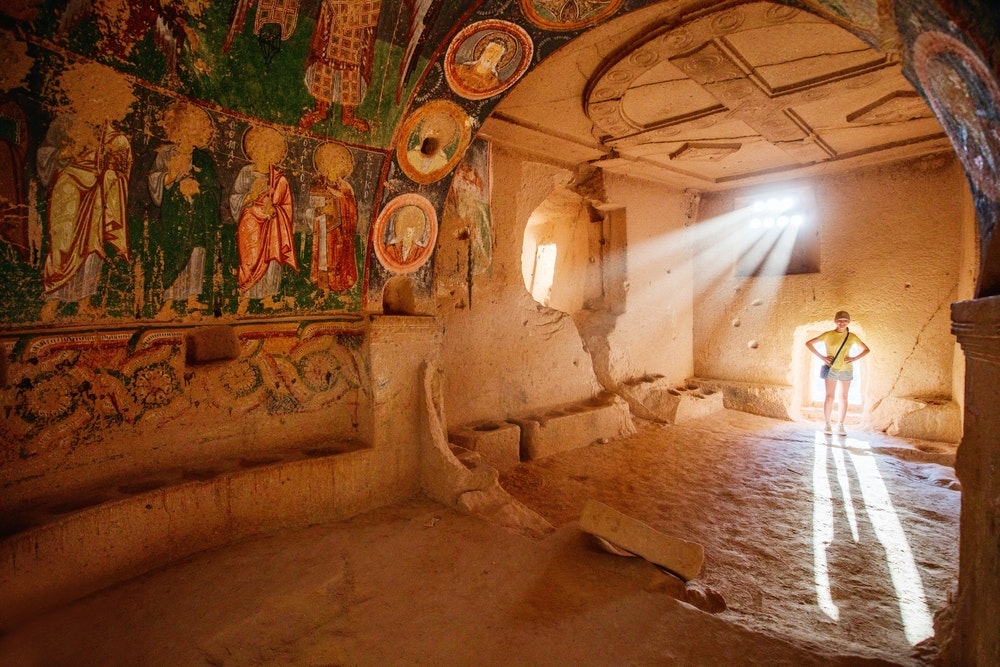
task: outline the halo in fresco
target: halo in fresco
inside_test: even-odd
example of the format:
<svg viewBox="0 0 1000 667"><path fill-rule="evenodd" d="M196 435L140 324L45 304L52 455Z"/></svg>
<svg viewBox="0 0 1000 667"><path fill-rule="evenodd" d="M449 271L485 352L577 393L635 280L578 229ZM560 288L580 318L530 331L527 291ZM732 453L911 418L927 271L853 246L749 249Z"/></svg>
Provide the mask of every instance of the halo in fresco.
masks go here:
<svg viewBox="0 0 1000 667"><path fill-rule="evenodd" d="M985 64L963 43L943 32L929 31L921 34L915 41L913 50L914 66L920 84L971 179L980 190L995 200L1000 200L1000 185L995 178L1000 168L1000 111L1000 91Z"/></svg>
<svg viewBox="0 0 1000 667"><path fill-rule="evenodd" d="M471 139L472 119L455 103L445 100L435 100L421 107L408 117L402 125L396 151L398 163L406 175L416 183L429 184L439 180L448 173L460 162Z"/></svg>
<svg viewBox="0 0 1000 667"><path fill-rule="evenodd" d="M474 100L492 97L513 85L524 73L531 63L533 47L530 37L520 26L506 21L491 19L471 24L462 30L450 43L445 59L445 75L452 90L462 97Z"/></svg>
<svg viewBox="0 0 1000 667"><path fill-rule="evenodd" d="M373 244L376 256L387 269L396 273L412 273L425 264L431 256L437 238L438 224L435 209L429 200L417 193L406 193L391 200L380 213L375 223L372 233Z"/></svg>
<svg viewBox="0 0 1000 667"><path fill-rule="evenodd" d="M576 0L520 0L520 7L525 17L534 24L544 29L566 31L590 26L616 13L623 3L623 0L590 0L583 2Z"/></svg>

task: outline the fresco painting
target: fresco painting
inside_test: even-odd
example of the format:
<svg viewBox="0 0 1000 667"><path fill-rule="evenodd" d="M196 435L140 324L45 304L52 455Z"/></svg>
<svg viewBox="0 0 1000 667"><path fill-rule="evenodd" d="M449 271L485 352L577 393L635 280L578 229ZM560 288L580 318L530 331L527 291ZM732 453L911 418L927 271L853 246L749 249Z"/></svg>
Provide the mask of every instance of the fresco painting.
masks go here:
<svg viewBox="0 0 1000 667"><path fill-rule="evenodd" d="M816 13L838 24L851 26L854 32L874 45L878 42L880 15L879 4L878 0L803 0L803 5L810 8Z"/></svg>
<svg viewBox="0 0 1000 667"><path fill-rule="evenodd" d="M310 277L314 261L311 238L316 230L309 205L312 183L322 173L313 158L320 146L335 144L351 167L333 180L354 198L352 251L337 254L349 275L363 265L375 184L385 165L385 154L268 126L255 130L243 119L132 82L104 66L93 63L66 68L84 81L101 80L101 90L118 84L127 105L116 105L87 94L80 84L66 91L53 82L45 89L52 97L6 100L0 108L6 160L13 166L2 186L11 193L3 219L0 276L10 288L3 298L12 322L78 323L132 320L197 322L211 317L257 315L279 308L292 312L358 312L361 301L361 281L341 281L318 289ZM258 222L280 215L281 221L266 238L246 233L255 214ZM280 272L272 268L270 281L260 282L272 256L257 245L277 242ZM29 152L27 135L34 128L41 138ZM70 103L71 95L98 101ZM252 189L256 206L244 206Z"/></svg>
<svg viewBox="0 0 1000 667"><path fill-rule="evenodd" d="M445 100L435 100L419 108L402 123L400 134L402 139L397 146L396 154L398 163L407 177L418 183L427 184L441 180L460 162L471 139L472 119L455 103Z"/></svg>
<svg viewBox="0 0 1000 667"><path fill-rule="evenodd" d="M361 250L356 242L358 223L358 204L354 189L347 180L354 168L352 155L346 147L329 141L317 147L314 156L315 173L309 192L309 216L313 221L312 262L310 281L322 292L321 300L330 292L339 292L348 290L354 286L358 279L357 253Z"/></svg>
<svg viewBox="0 0 1000 667"><path fill-rule="evenodd" d="M215 411L220 419L260 412L269 416L328 410L335 404L355 415L369 393L367 372L360 358L361 338L355 322L304 323L300 325L253 324L237 328L242 350L239 360L211 371L195 374L185 370L183 335L177 331L123 331L32 337L17 347L3 350L13 360L7 370L10 381L0 394L10 413L0 423L0 442L21 443L19 448L1 448L3 459L35 457L51 449L80 447L101 438L108 429L129 426L151 433L176 426L182 430L187 414L198 409Z"/></svg>
<svg viewBox="0 0 1000 667"><path fill-rule="evenodd" d="M283 305L294 306L294 299L279 304L276 298L280 291L282 272L289 270L297 272L299 268L294 249L293 226L293 197L289 182L280 165L288 150L282 134L273 128L258 126L247 129L243 141L244 152L250 162L241 169L233 185L229 200L233 217L237 220L238 286L240 294L238 314L246 314L249 300L267 300L266 308L276 309Z"/></svg>
<svg viewBox="0 0 1000 667"><path fill-rule="evenodd" d="M163 110L160 124L167 142L156 150L155 161L147 177L151 201L159 210L158 228L162 231L162 242L155 249L157 263L163 266L162 283L158 286L160 306L156 320L171 320L176 314L212 311L221 313L221 269L216 261L221 244L220 183L213 156L208 150L215 132L211 119L202 108L180 99ZM145 280L153 280L147 269L155 262L144 262Z"/></svg>
<svg viewBox="0 0 1000 667"><path fill-rule="evenodd" d="M12 326L200 323L219 319L362 312L368 288L376 290L394 273L410 273L433 262L422 246L471 140L477 121L535 61L534 37L520 24L493 17L490 8L459 7L436 0L413 0L395 5L376 0L261 0L82 3L43 0L0 11L0 50L9 64L0 80L0 156L4 163L0 278L12 288L0 298ZM414 186L431 186L423 195L433 209L416 241L421 261L412 262L411 249L393 261L394 242L368 234L388 202ZM584 11L531 5L535 14L562 19L544 28L562 30L611 16L621 2L589 3ZM462 193L484 175L465 166L460 174ZM489 266L486 244L477 244L477 266ZM439 93L419 100L409 96L420 85ZM445 29L460 18L469 24L452 34Z"/></svg>
<svg viewBox="0 0 1000 667"><path fill-rule="evenodd" d="M520 0L520 7L525 17L532 23L540 27L551 30L575 30L593 25L615 14L623 4L623 0Z"/></svg>
<svg viewBox="0 0 1000 667"><path fill-rule="evenodd" d="M987 66L962 42L941 32L926 31L917 38L914 45L914 68L930 105L934 109L976 188L996 200L1000 200L1000 184L995 177L1000 167L995 157L1000 154L1000 137L997 132L1000 122L1000 91Z"/></svg>
<svg viewBox="0 0 1000 667"><path fill-rule="evenodd" d="M180 95L202 100L212 100L224 108L278 124L313 126L325 133L337 132L342 139L386 146L402 109L401 105L435 46L427 42L424 25L433 14L454 14L462 9L427 0L385 5L379 0L280 0L233 0L229 2L180 1L120 3L65 2L52 0L38 3L32 32L68 51L109 65L139 79L154 82ZM322 111L332 106L347 110L347 123Z"/></svg>
<svg viewBox="0 0 1000 667"><path fill-rule="evenodd" d="M492 173L490 144L478 138L472 142L463 159L456 169L445 205L445 215L455 215L464 225L464 236L467 243L467 263L471 296L471 276L488 273L492 266L495 237L493 229L491 207Z"/></svg>
<svg viewBox="0 0 1000 667"><path fill-rule="evenodd" d="M498 20L488 20L475 23L462 30L450 43L445 59L445 71L451 89L463 97L469 99L481 99L497 95L511 86L521 77L531 63L533 51L533 45L527 33L516 24Z"/></svg>
<svg viewBox="0 0 1000 667"><path fill-rule="evenodd" d="M435 209L429 201L416 193L408 193L393 199L383 210L376 222L373 233L375 252L383 266L395 273L411 273L422 267L428 260L436 242L438 225Z"/></svg>
<svg viewBox="0 0 1000 667"><path fill-rule="evenodd" d="M27 119L23 110L13 99L0 100L0 237L25 262L30 261L32 243L29 234L28 211L28 161L29 139L27 129Z"/></svg>
<svg viewBox="0 0 1000 667"><path fill-rule="evenodd" d="M428 25L459 10L433 0L418 0L391 7L379 1L315 0L235 0L231 3L184 2L96 3L39 2L23 11L0 10L0 48L9 62L0 85L14 93L0 100L0 138L5 169L0 276L14 291L0 297L13 325L52 324L83 325L131 321L199 323L215 318L361 311L372 244L367 236L383 197L388 148L407 106L409 92L420 80L437 46ZM455 103L436 99L414 116L408 139L440 148L404 165L414 182L441 183L442 194L471 137L472 119ZM517 62L503 71L504 87L513 83L531 61L531 40L514 24L496 23L517 38ZM30 33L17 29L10 21L33 20ZM482 22L470 35L498 29L491 22Z"/></svg>
<svg viewBox="0 0 1000 667"><path fill-rule="evenodd" d="M305 82L310 95L315 99L315 109L303 115L299 126L307 128L324 118L331 103L338 103L341 108L341 124L366 133L370 128L369 123L356 115L355 111L361 103L371 84L373 69L375 39L381 7L381 0L323 0L310 42L306 65Z"/></svg>

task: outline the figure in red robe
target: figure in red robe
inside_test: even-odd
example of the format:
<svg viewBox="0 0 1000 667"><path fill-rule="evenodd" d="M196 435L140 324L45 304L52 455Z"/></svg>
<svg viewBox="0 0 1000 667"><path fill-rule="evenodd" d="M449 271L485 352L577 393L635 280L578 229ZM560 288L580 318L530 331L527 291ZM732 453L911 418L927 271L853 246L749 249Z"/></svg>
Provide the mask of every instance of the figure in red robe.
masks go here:
<svg viewBox="0 0 1000 667"><path fill-rule="evenodd" d="M245 150L252 163L244 167L237 176L230 199L230 206L237 221L238 283L240 302L238 313L245 313L248 301L254 299L266 299L265 308L279 308L282 266L298 271L298 265L294 250L292 215L293 211L293 196L287 179L277 166L284 157L286 146L281 134L271 128L257 127L248 131L244 140Z"/></svg>

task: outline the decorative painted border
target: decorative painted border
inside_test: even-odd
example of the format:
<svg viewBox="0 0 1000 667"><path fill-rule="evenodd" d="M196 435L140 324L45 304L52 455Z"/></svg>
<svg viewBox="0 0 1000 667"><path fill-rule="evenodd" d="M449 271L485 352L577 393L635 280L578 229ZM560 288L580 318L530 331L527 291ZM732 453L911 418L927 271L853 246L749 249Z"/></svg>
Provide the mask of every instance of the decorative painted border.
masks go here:
<svg viewBox="0 0 1000 667"><path fill-rule="evenodd" d="M572 18L568 9L571 4L579 12L579 3L565 1L559 6L553 1L543 2L536 0L520 0L520 7L524 15L530 22L539 27L547 30L564 31L574 30L591 26L603 20L616 13L623 4L623 0L607 0L603 3L598 0L593 0L587 4L590 8Z"/></svg>
<svg viewBox="0 0 1000 667"><path fill-rule="evenodd" d="M1000 182L995 178L1000 169L1000 111L1000 89L991 72L969 47L950 35L937 31L928 31L919 35L914 42L913 51L914 70L930 105L939 119L969 176L981 192L1000 202Z"/></svg>

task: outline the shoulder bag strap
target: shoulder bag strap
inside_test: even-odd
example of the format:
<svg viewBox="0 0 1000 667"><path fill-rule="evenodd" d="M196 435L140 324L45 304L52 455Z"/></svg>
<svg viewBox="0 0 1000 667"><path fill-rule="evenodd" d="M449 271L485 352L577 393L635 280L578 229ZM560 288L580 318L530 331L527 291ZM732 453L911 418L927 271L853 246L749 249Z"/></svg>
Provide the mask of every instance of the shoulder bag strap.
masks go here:
<svg viewBox="0 0 1000 667"><path fill-rule="evenodd" d="M836 361L836 360L850 336L850 332L848 328L845 338L838 349L831 362L831 367Z"/></svg>

